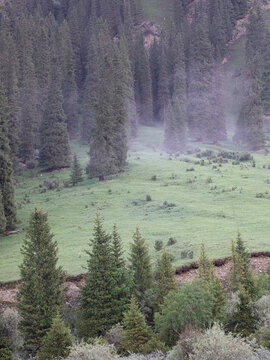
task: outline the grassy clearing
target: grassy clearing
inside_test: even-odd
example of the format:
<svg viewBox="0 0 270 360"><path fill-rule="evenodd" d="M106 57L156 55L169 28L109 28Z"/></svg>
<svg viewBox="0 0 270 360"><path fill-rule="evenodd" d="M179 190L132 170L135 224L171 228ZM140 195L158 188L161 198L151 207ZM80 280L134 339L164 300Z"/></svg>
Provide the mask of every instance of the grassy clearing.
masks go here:
<svg viewBox="0 0 270 360"><path fill-rule="evenodd" d="M179 265L189 261L181 258L181 251L194 251L194 259L198 258L201 241L206 243L207 250L212 258L227 256L230 251L230 243L239 229L251 251L269 249L270 168L270 155L254 154L256 168L250 162L232 165L232 161L219 167L205 159L204 166L200 164L200 160L192 155L171 158L159 149L162 139L162 130L145 128L140 129L139 139L132 144L128 159L129 165L126 172L112 177L106 182L100 183L96 180L85 179L78 187L44 191L43 181L47 180L62 183L69 178L70 171L66 170L49 174L37 174L32 178L29 172L18 178L19 185L16 190L16 198L19 206L18 215L20 223L17 228L25 228L29 214L35 206L40 207L49 212L49 220L59 246L59 260L69 275L83 272L87 257L84 251L87 247L92 233L94 217L97 211L101 212L105 220L105 227L109 232L115 222L118 226L127 252L135 229L138 224L155 258L157 253L154 249L155 241L161 239L165 245L171 236L177 240L176 244L168 248L174 257L174 264ZM16 280L19 275L18 265L21 261L20 250L24 235L20 234L0 239L0 281ZM81 162L85 166L88 160L87 153L88 148L74 143L72 152L76 152ZM145 201L148 194L153 201ZM219 148L208 146L215 150Z"/></svg>

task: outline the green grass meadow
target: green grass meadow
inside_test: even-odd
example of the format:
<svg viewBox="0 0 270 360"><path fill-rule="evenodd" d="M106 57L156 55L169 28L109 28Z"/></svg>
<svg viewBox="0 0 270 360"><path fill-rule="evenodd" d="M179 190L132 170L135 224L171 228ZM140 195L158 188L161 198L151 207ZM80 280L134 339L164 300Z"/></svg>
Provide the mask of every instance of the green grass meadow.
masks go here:
<svg viewBox="0 0 270 360"><path fill-rule="evenodd" d="M161 129L141 127L138 139L131 144L126 172L109 178L106 182L100 183L95 179L85 179L78 187L44 191L43 181L48 180L57 180L60 184L69 179L70 169L51 173L37 173L33 175L30 170L17 179L16 198L18 205L18 229L25 229L30 214L35 206L48 212L51 227L59 246L59 262L70 275L84 272L87 257L85 253L92 235L94 218L98 211L103 215L105 230L110 231L116 222L123 240L127 256L135 227L139 227L148 244L154 259L158 254L154 248L155 240L162 240L165 246L170 237L174 237L178 242L168 248L174 258L175 267L188 262L192 259L181 259L181 251L190 250L194 251L194 260L198 258L201 243L204 242L210 257L215 258L227 256L230 251L231 240L235 238L239 229L251 251L262 250L269 250L270 218L269 220L270 194L270 155L266 156L262 153L253 155L256 163L256 168L249 162L232 165L232 161L219 167L205 159L204 166L198 163L200 159L190 155L170 158L162 149L163 136ZM1 238L0 243L0 282L19 279L19 266L21 259L20 250L25 234L20 234ZM88 159L88 147L75 143L72 147L72 151L77 154L82 165L86 166ZM263 193L264 198L257 198L256 193ZM146 195L150 195L153 201L146 201ZM195 171L187 171L193 167ZM157 179L151 180L155 174ZM219 149L209 146L212 150ZM193 148L199 145L194 143Z"/></svg>

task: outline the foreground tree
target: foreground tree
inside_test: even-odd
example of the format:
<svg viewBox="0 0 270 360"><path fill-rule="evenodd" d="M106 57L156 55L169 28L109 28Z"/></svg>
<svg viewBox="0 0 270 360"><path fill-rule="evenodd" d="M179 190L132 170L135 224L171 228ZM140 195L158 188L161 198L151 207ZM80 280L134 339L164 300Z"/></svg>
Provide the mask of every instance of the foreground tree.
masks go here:
<svg viewBox="0 0 270 360"><path fill-rule="evenodd" d="M79 322L79 334L81 338L87 339L91 337L96 337L101 336L116 323L118 319L117 316L118 310L115 303L114 294L114 288L115 284L114 279L114 269L112 261L111 236L104 231L102 221L98 214L95 221L93 238L90 244L91 246L91 251L88 251L89 258L87 263L88 273L86 279L86 284L81 293L80 317Z"/></svg>
<svg viewBox="0 0 270 360"><path fill-rule="evenodd" d="M145 242L140 233L138 227L133 236L133 242L131 246L131 250L130 259L131 265L130 265L134 275L134 291L137 299L140 303L143 299L147 290L153 287L153 276L152 271L151 260L148 248Z"/></svg>
<svg viewBox="0 0 270 360"><path fill-rule="evenodd" d="M65 358L69 355L72 344L72 337L70 329L66 326L64 322L58 313L57 316L53 319L51 327L43 339L41 347L36 357L37 360L55 360Z"/></svg>
<svg viewBox="0 0 270 360"><path fill-rule="evenodd" d="M153 335L150 327L146 323L144 317L140 311L137 303L135 297L132 297L130 305L129 310L125 313L123 323L124 328L123 337L120 346L121 351L125 353L131 352L136 353L142 353L145 346L151 339Z"/></svg>
<svg viewBox="0 0 270 360"><path fill-rule="evenodd" d="M35 209L30 216L27 232L21 251L23 257L23 261L20 267L22 283L18 295L18 307L21 318L19 326L24 338L24 349L34 355L40 348L43 338L51 326L53 318L55 317L59 308L62 304L62 295L61 286L64 280L64 274L62 268L57 266L58 259L57 254L58 250L57 243L53 240L53 236L50 231L50 227L48 223L47 214L40 210Z"/></svg>
<svg viewBox="0 0 270 360"><path fill-rule="evenodd" d="M14 359L10 346L9 347L7 336L3 327L1 323L0 324L0 359L3 360L14 360Z"/></svg>

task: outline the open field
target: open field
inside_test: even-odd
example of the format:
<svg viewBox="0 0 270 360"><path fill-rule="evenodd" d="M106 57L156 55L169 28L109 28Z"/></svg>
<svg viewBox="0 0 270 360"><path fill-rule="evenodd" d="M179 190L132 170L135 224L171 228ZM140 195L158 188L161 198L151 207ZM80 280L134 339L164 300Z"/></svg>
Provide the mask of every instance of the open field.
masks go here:
<svg viewBox="0 0 270 360"><path fill-rule="evenodd" d="M128 253L132 235L137 225L148 242L152 255L156 256L154 245L156 240L162 240L165 245L170 237L174 237L178 242L167 249L174 255L174 265L180 265L192 260L188 258L181 258L181 252L187 250L194 251L194 259L198 258L201 242L205 242L209 255L214 258L228 256L231 240L235 238L238 230L242 233L250 251L269 250L270 221L269 217L270 199L270 155L253 154L256 166L251 162L241 162L237 165L232 164L233 160L219 165L215 159L209 161L204 157L202 162L194 154L171 158L158 147L162 145L162 130L141 127L138 140L132 144L128 159L129 165L125 173L110 177L109 181L103 183L87 179L76 188L60 188L60 190L48 190L43 185L45 180L56 181L60 184L68 180L70 171L65 170L49 174L39 174L31 179L29 170L23 177L19 177L16 195L18 206L19 229L25 228L29 214L35 206L41 207L48 212L52 230L59 245L59 261L70 275L83 272L87 256L84 251L87 247L91 237L95 215L98 210L105 219L105 227L109 232L116 222ZM2 238L0 242L0 281L16 280L19 276L18 265L21 261L20 248L25 234L21 234ZM73 144L73 151L77 153L81 162L85 166L88 160L87 147ZM153 201L146 201L146 195L150 195ZM201 145L193 143L193 149ZM213 145L207 147L217 150ZM151 180L155 174L157 179Z"/></svg>

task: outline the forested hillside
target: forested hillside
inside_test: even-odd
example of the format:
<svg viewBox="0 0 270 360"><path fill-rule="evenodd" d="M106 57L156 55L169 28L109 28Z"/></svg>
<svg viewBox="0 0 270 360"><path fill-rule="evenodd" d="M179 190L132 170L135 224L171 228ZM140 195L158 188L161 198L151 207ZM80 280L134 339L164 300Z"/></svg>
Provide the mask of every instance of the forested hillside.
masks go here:
<svg viewBox="0 0 270 360"><path fill-rule="evenodd" d="M80 139L90 144L90 160L87 170L89 177L98 177L102 181L106 175L119 173L125 168L129 141L136 136L138 124L164 127L165 138L164 143L168 152L173 153L184 151L188 139L216 143L227 138L227 132L224 112L223 75L223 64L238 21L246 17L249 8L250 13L246 45L246 64L243 77L245 84L241 102L242 106L236 126L234 141L244 148L259 149L264 147L267 136L264 126L264 117L269 111L269 66L268 51L264 51L269 41L268 30L264 23L260 2L248 8L247 0L237 1L232 0L201 2L170 0L167 5L167 11L161 24L155 24L145 21L145 16L153 4L136 0L102 1L74 0L52 1L4 1L1 6L1 72L1 128L2 146L1 217L1 229L13 230L16 222L13 194L12 172L17 172L23 165L30 169L40 165L42 170L49 171L70 166L71 161L70 140Z"/></svg>

